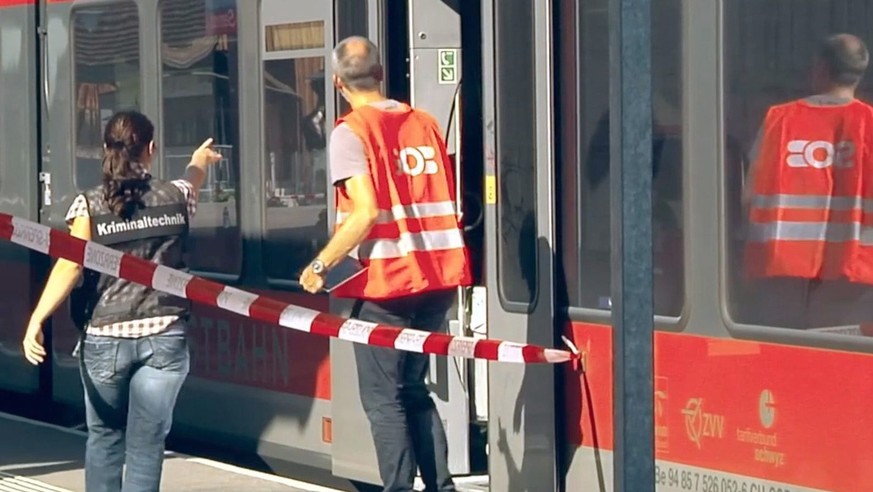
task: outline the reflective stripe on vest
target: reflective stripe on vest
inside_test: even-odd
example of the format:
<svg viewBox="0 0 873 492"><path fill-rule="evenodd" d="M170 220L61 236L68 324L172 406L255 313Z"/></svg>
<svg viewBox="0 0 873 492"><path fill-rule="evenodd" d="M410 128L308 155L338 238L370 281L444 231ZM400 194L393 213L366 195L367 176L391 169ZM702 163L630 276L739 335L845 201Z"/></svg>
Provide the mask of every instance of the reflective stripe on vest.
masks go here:
<svg viewBox="0 0 873 492"><path fill-rule="evenodd" d="M379 224L387 224L406 219L420 219L456 215L455 203L451 201L441 201L443 202L421 203L406 205L395 205L389 210L380 210L376 223ZM346 212L338 212L336 222L337 225L341 224L351 214Z"/></svg>
<svg viewBox="0 0 873 492"><path fill-rule="evenodd" d="M749 225L748 239L753 242L784 241L808 241L843 242L858 241L865 246L873 246L873 226L863 226L857 223L805 222L795 222L778 221L765 223L753 223Z"/></svg>
<svg viewBox="0 0 873 492"><path fill-rule="evenodd" d="M393 239L372 239L364 241L359 247L359 257L374 260L379 260L400 258L415 252L437 251L464 248L464 239L458 228L440 231L426 231L415 233L401 233L399 238Z"/></svg>
<svg viewBox="0 0 873 492"><path fill-rule="evenodd" d="M866 199L859 197L842 197L811 195L775 194L777 195L755 195L752 199L751 205L756 208L764 209L785 208L812 209L827 209L845 211L859 209L866 213L873 213L873 199Z"/></svg>
<svg viewBox="0 0 873 492"><path fill-rule="evenodd" d="M753 218L774 217L769 220L754 221L749 224L748 240L752 242L787 241L823 241L828 243L859 241L862 245L873 246L873 225L864 225L863 214L873 214L873 200L859 197L838 197L815 195L775 194L777 195L757 195L753 197L751 214ZM824 220L787 220L785 219L816 215Z"/></svg>

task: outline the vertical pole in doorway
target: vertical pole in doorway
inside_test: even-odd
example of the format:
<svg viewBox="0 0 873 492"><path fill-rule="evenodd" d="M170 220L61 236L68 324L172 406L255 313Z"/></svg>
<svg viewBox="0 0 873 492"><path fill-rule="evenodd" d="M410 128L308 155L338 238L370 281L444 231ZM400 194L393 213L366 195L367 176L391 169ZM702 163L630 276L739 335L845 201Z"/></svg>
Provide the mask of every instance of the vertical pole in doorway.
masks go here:
<svg viewBox="0 0 873 492"><path fill-rule="evenodd" d="M653 381L653 320L652 173L651 34L651 0L610 0L609 11L611 203L613 355L614 395L614 491L619 492L654 492Z"/></svg>

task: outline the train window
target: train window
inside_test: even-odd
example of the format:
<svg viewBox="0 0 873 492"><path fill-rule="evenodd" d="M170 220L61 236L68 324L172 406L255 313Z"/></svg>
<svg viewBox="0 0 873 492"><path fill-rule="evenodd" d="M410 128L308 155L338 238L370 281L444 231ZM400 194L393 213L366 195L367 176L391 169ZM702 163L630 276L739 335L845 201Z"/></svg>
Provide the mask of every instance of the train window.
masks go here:
<svg viewBox="0 0 873 492"><path fill-rule="evenodd" d="M558 3L559 13L557 67L557 97L558 127L556 132L559 156L559 188L561 253L559 257L565 302L569 306L608 310L611 306L611 242L609 102L609 55L608 0L593 0L582 2L564 0ZM657 315L678 316L684 304L682 140L682 2L678 0L662 0L652 12L653 183L654 295L654 308Z"/></svg>
<svg viewBox="0 0 873 492"><path fill-rule="evenodd" d="M337 42L338 41L355 35L369 37L369 26L368 1L354 0L336 0L334 11L336 37ZM345 114L352 109L344 97L337 93L336 98L337 113L341 115ZM383 62L388 61L383 58Z"/></svg>
<svg viewBox="0 0 873 492"><path fill-rule="evenodd" d="M357 0L335 0L335 19L336 39L340 40L353 35L368 36L368 2Z"/></svg>
<svg viewBox="0 0 873 492"><path fill-rule="evenodd" d="M207 138L212 137L216 148L224 158L210 169L199 195L198 212L192 221L190 236L192 250L204 253L191 256L190 267L196 270L232 275L241 273L242 245L239 220L240 187L238 92L238 52L235 4L234 0L164 0L161 4L161 59L162 71L163 139L162 146L165 176L172 178L182 175L192 152Z"/></svg>
<svg viewBox="0 0 873 492"><path fill-rule="evenodd" d="M266 58L263 66L264 128L266 192L266 237L263 267L270 278L296 280L303 268L327 242L328 234L326 130L328 125L326 103L326 41L324 21L265 25L266 52L282 51L278 58Z"/></svg>
<svg viewBox="0 0 873 492"><path fill-rule="evenodd" d="M102 141L103 128L114 112L141 108L139 21L136 3L132 2L123 2L110 5L77 8L73 13L74 95L72 103L75 108L75 144L74 184L80 191L100 185L102 173Z"/></svg>
<svg viewBox="0 0 873 492"><path fill-rule="evenodd" d="M862 104L849 104L855 79L851 65L862 56L852 38L832 38L839 33L854 35L873 48L873 28L869 23L870 3L847 0L794 0L788 10L783 3L735 0L724 3L724 102L725 131L723 159L727 253L728 313L735 322L786 329L865 336L873 324L873 281L869 256L853 257L844 253L847 246L865 249L865 229L870 227L866 199L853 199L857 183L852 164L854 154L841 152L855 139L864 138L865 129L843 119ZM834 136L818 145L802 142L808 137L786 128L785 124L813 114L816 122L805 130ZM873 103L873 76L868 69L853 94L865 104ZM793 108L804 109L766 126L786 133L763 131L765 118ZM782 182L767 184L781 166ZM788 179L802 174L802 186ZM781 154L783 146L795 155ZM835 147L828 140L844 142ZM828 50L821 49L831 40Z"/></svg>
<svg viewBox="0 0 873 492"><path fill-rule="evenodd" d="M495 5L496 22L495 27L496 42L495 77L497 119L496 146L498 182L500 187L497 226L499 241L497 251L499 292L508 309L514 304L528 305L535 300L537 280L536 251L537 234L536 219L536 137L537 133L534 19L534 2L525 2L526 8L509 7L501 3Z"/></svg>
<svg viewBox="0 0 873 492"><path fill-rule="evenodd" d="M309 21L311 22L289 23L265 26L265 44L267 52L300 50L307 49L324 48L325 44L325 26L323 21Z"/></svg>

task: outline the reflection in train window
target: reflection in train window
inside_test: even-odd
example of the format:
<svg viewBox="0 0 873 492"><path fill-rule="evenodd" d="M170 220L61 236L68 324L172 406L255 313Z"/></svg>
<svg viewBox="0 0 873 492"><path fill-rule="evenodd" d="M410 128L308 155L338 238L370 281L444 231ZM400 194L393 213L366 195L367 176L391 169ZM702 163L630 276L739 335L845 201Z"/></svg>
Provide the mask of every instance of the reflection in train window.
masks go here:
<svg viewBox="0 0 873 492"><path fill-rule="evenodd" d="M831 209L846 201L833 200L832 192L816 192L816 183L824 179L829 190L842 189L848 175L835 168L819 168L804 176L804 187L786 190L764 186L764 169L778 169L784 161L782 157L766 158L769 153L757 149L782 148L774 134L759 134L769 107L793 102L837 105L810 110L844 117L850 109L831 97L835 91L834 77L816 77L821 46L822 40L834 34L847 33L860 37L868 47L873 46L873 26L869 21L869 3L846 0L796 0L791 3L791 15L778 3L749 0L733 0L724 4L724 106L725 110L724 183L727 252L728 310L733 321L764 326L856 335L867 333L873 324L873 286L861 278L850 281L842 274L831 275L829 266L815 262L815 258L832 259L845 240L835 236L849 212L861 211L850 207L830 215L827 221L815 222L816 209L799 210L805 217L797 218L798 208L785 208L791 204L767 201L768 197L824 198ZM821 250L821 255L802 255L805 267L793 263L777 270L777 266L797 250L780 249L776 254L761 255L763 243L772 253L772 237L761 235L777 225L776 234L798 234L811 225L820 228L812 240L794 236L790 248L813 245ZM873 76L868 68L855 95L864 102L873 102ZM824 129L839 139L852 139L853 124ZM870 270L873 266L853 259L854 271ZM802 171L794 167L787 171L795 175ZM817 240L823 234L828 242Z"/></svg>
<svg viewBox="0 0 873 492"><path fill-rule="evenodd" d="M311 22L289 23L265 26L265 44L267 52L285 51L324 48L325 32L325 26L323 21L309 21Z"/></svg>
<svg viewBox="0 0 873 492"><path fill-rule="evenodd" d="M213 138L216 149L224 158L210 169L199 195L198 212L192 221L190 235L191 249L199 254L191 255L189 267L196 270L235 275L241 271L242 251L239 217L240 187L238 96L238 50L237 46L236 5L233 0L166 0L161 3L161 60L162 66L163 140L161 144L165 177L173 179L182 175L193 151L207 138Z"/></svg>
<svg viewBox="0 0 873 492"><path fill-rule="evenodd" d="M336 0L334 9L336 40L341 40L347 37L356 35L367 37L369 29L368 22L369 18L368 13L367 1L355 0ZM337 114L344 115L352 109L347 101L336 91L336 102Z"/></svg>
<svg viewBox="0 0 873 492"><path fill-rule="evenodd" d="M577 2L561 0L558 33L565 41L559 44L557 109L558 113L559 190L561 209L560 233L561 249L560 261L564 300L570 306L609 310L611 306L611 233L610 181L608 0ZM657 315L679 316L684 302L682 142L681 23L681 0L662 0L652 12L653 182L654 308Z"/></svg>
<svg viewBox="0 0 873 492"><path fill-rule="evenodd" d="M77 8L73 14L74 76L74 94L76 138L74 184L77 189L84 190L100 185L102 173L102 137L104 126L114 112L141 108L139 40L139 21L136 4L131 1L104 6Z"/></svg>
<svg viewBox="0 0 873 492"><path fill-rule="evenodd" d="M27 145L20 145L12 146L7 143L14 140L22 141L29 136L30 129L20 123L25 121L24 116L27 107L23 104L17 105L9 105L0 108L0 194L3 189L3 184L6 178L6 169L10 162L27 162ZM6 24L0 24L0 32L9 32L9 35L0 35L0 66L17 66L24 50L17 38L23 39L24 35L21 26L14 32L14 28ZM10 100L19 94L20 88L14 82L19 74L8 70L0 70L0 100ZM4 213L8 205L2 204ZM10 123L15 122L14 126Z"/></svg>
<svg viewBox="0 0 873 492"><path fill-rule="evenodd" d="M263 267L271 278L296 280L303 268L324 246L328 237L327 218L327 179L325 81L325 56L264 61L264 123L266 194L266 238Z"/></svg>
<svg viewBox="0 0 873 492"><path fill-rule="evenodd" d="M536 215L536 135L537 131L534 20L534 2L526 2L528 9L512 7L500 3L496 5L496 46L495 73L497 120L496 144L499 202L497 227L499 240L497 250L499 290L502 300L510 303L529 304L535 300L537 281L536 250L537 238Z"/></svg>

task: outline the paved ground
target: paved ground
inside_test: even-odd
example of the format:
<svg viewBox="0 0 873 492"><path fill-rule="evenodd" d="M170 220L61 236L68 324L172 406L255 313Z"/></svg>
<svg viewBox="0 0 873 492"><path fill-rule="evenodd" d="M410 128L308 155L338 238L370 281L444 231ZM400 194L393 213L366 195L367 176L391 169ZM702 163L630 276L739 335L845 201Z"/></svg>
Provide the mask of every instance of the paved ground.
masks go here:
<svg viewBox="0 0 873 492"><path fill-rule="evenodd" d="M85 432L25 419L5 413L0 413L0 492L85 492L83 475ZM262 492L342 492L340 490L251 470L206 459L168 452L165 463L161 490L165 492L239 492L243 491ZM489 491L487 477L468 477L457 479L458 489L463 492L485 492ZM419 480L416 487L421 491L424 487Z"/></svg>
<svg viewBox="0 0 873 492"><path fill-rule="evenodd" d="M85 437L82 432L37 423L5 414L0 414L0 492L84 492L83 466ZM197 491L226 492L252 491L267 492L334 492L332 489L252 471L212 461L172 453L168 453L165 463L161 490L171 492L176 491L193 492Z"/></svg>

